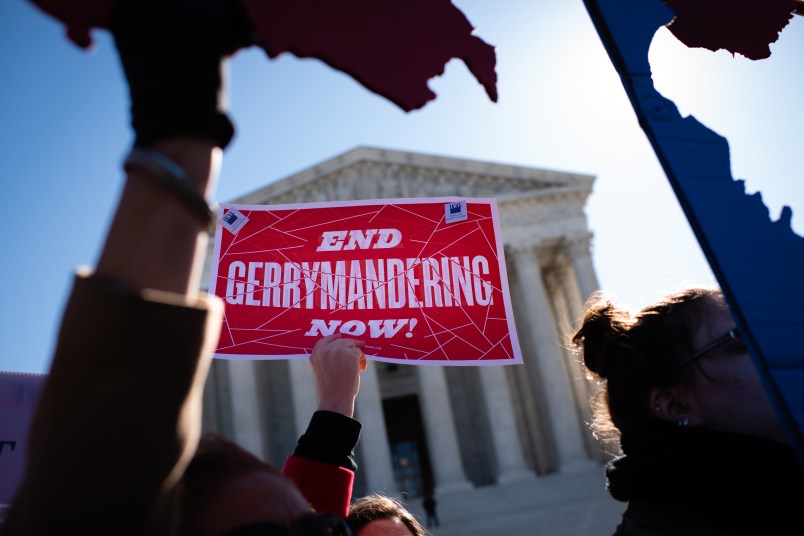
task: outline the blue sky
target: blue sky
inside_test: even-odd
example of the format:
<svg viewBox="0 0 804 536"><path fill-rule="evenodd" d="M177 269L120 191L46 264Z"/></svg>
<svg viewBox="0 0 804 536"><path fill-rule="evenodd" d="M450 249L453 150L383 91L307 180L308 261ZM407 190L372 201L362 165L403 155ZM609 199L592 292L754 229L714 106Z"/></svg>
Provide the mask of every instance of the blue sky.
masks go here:
<svg viewBox="0 0 804 536"><path fill-rule="evenodd" d="M258 48L239 52L231 62L231 114L239 131L226 154L216 197L224 202L362 144L589 174L598 176L586 210L594 236L593 258L602 289L635 308L662 294L688 284L715 284L711 273L630 106L581 1L515 0L454 0L476 28L476 34L497 48L500 102L492 103L459 60L450 61L444 74L429 84L439 97L421 110L407 114L316 60L299 60L289 54L270 61ZM4 0L0 6L0 159L3 165L0 186L8 221L0 272L4 310L0 324L0 370L39 372L47 370L60 315L75 267L94 264L122 184L121 162L131 143L126 89L109 35L96 31L96 50L84 53L64 39L61 26L23 0ZM655 37L650 56L658 90L731 142L733 176L746 180L748 192L760 190L774 220L785 203L793 208L793 229L804 235L804 183L799 165L802 120L800 51L804 50L804 17L797 17L782 33L769 59L756 62L701 50L688 50L664 30ZM746 262L762 262L747 253Z"/></svg>

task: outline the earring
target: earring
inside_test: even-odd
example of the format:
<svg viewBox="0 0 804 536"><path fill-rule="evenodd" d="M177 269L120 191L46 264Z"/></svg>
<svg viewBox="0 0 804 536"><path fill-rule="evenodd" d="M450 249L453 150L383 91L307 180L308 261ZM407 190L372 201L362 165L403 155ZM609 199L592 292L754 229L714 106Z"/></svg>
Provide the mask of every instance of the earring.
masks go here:
<svg viewBox="0 0 804 536"><path fill-rule="evenodd" d="M681 427L687 427L689 424L689 419L687 418L683 418L677 421L677 425Z"/></svg>

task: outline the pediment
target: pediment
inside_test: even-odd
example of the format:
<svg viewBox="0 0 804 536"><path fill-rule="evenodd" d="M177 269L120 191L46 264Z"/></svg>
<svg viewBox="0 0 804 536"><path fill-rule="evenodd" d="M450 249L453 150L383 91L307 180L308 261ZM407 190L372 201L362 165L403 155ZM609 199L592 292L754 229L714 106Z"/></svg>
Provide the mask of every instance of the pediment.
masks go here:
<svg viewBox="0 0 804 536"><path fill-rule="evenodd" d="M578 192L584 199L591 191L593 176L473 160L367 147L358 147L231 201L240 204L276 204L338 200L457 196L462 197L494 197L500 199L520 199L533 196L548 195L552 192Z"/></svg>

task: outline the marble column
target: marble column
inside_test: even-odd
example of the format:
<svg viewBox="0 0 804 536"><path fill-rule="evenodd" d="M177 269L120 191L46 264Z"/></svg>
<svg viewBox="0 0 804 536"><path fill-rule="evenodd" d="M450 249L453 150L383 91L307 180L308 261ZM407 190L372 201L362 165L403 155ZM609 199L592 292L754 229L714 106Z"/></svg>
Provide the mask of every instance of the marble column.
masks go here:
<svg viewBox="0 0 804 536"><path fill-rule="evenodd" d="M228 360L228 373L230 384L230 389L232 416L233 439L241 446L263 460L266 455L262 433L263 421L260 401L257 386L256 368L254 360Z"/></svg>
<svg viewBox="0 0 804 536"><path fill-rule="evenodd" d="M454 418L449 399L448 387L442 366L417 366L416 370L419 382L419 395L422 403L421 409L427 436L428 450L435 480L435 494L439 495L459 490L470 489L473 485L467 480L463 467Z"/></svg>
<svg viewBox="0 0 804 536"><path fill-rule="evenodd" d="M289 361L289 372L292 389L293 411L296 434L297 438L306 431L311 418L318 406L318 402L315 387L315 380L309 360L300 358Z"/></svg>
<svg viewBox="0 0 804 536"><path fill-rule="evenodd" d="M480 376L487 413L491 424L491 433L494 446L495 458L497 469L496 480L498 484L502 484L535 477L534 473L528 469L524 457L520 440L517 431L513 405L511 399L509 387L503 366L485 366L480 368Z"/></svg>
<svg viewBox="0 0 804 536"><path fill-rule="evenodd" d="M569 260L565 258L565 262L561 263L552 274L554 280L553 284L557 296L562 303L561 307L564 312L564 317L562 321L565 325L566 336L570 336L578 326L576 326L583 312L584 298L574 269L571 265Z"/></svg>
<svg viewBox="0 0 804 536"><path fill-rule="evenodd" d="M378 492L395 497L398 493L398 486L393 475L393 464L390 452L377 373L377 362L369 361L367 369L360 375L360 389L356 402L356 417L363 425L359 447L361 454L361 470L365 476L368 494Z"/></svg>
<svg viewBox="0 0 804 536"><path fill-rule="evenodd" d="M559 465L561 469L587 459L582 432L582 426L577 411L564 357L558 344L554 317L549 299L543 282L542 275L535 249L531 247L512 248L517 273L523 292L527 321L522 323L530 326L537 356L537 360L543 381L541 385L533 387L544 389L555 443L558 449Z"/></svg>
<svg viewBox="0 0 804 536"><path fill-rule="evenodd" d="M582 303L586 301L595 291L599 290L599 285L594 268L593 261L590 250L591 248L591 234L583 236L574 237L567 240L565 244L565 249L570 257L580 293Z"/></svg>
<svg viewBox="0 0 804 536"><path fill-rule="evenodd" d="M560 347L568 371L572 389L576 402L577 411L583 423L588 423L591 419L590 399L591 393L589 388L590 384L586 378L584 369L580 357L572 352L569 347L569 341L575 329L581 310L579 289L573 270L564 256L559 254L556 262L548 278L548 285L550 298L555 306L556 316L561 318L561 324L563 328L560 335L562 343ZM582 429L588 452L595 452L596 443L589 430L585 425Z"/></svg>
<svg viewBox="0 0 804 536"><path fill-rule="evenodd" d="M567 304L567 308L573 321L572 332L580 326L580 321L583 314L585 301L597 288L597 281L589 253L589 243L588 238L570 241L565 249L569 264L560 274L560 282ZM581 356L572 356L574 366L578 368L578 373L583 379L583 384L579 383L579 401L585 402L581 407L584 422L591 422L593 415L590 403L600 393L600 387L597 383L587 380ZM607 460L607 455L587 427L585 435L588 451L600 461ZM587 290L585 294L580 284L581 279L586 280L588 285L594 285L591 290ZM579 278L578 269L592 271ZM577 262L573 262L573 258L578 258Z"/></svg>
<svg viewBox="0 0 804 536"><path fill-rule="evenodd" d="M221 381L219 377L221 360L213 359L208 374L204 387L202 406L202 432L210 432L221 433L221 421L223 420L220 409L221 405L220 402L223 396L219 388ZM227 408L229 401L227 388L226 393ZM230 419L227 413L226 420Z"/></svg>

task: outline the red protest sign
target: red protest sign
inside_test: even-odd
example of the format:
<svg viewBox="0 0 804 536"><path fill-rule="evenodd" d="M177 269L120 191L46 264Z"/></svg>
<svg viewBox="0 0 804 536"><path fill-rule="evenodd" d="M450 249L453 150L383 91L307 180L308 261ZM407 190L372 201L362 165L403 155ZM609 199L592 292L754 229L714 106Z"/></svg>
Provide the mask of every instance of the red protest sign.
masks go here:
<svg viewBox="0 0 804 536"><path fill-rule="evenodd" d="M215 243L209 291L225 300L225 319L215 357L234 359L278 359L307 357L318 338L334 333L367 341L364 353L375 360L416 364L471 365L522 363L512 313L495 200L489 199L424 198L263 206L222 204Z"/></svg>

